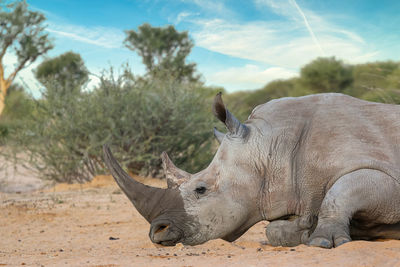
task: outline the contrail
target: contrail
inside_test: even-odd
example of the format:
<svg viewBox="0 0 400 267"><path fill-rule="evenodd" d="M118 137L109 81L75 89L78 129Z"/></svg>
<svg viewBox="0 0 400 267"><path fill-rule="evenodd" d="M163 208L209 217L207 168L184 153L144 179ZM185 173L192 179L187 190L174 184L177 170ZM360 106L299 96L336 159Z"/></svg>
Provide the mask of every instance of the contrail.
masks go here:
<svg viewBox="0 0 400 267"><path fill-rule="evenodd" d="M323 56L325 56L325 52L322 48L317 38L311 28L305 15L300 8L296 2L296 0L290 0L290 1L297 9L303 18L303 19L308 30L313 40L313 41L320 51Z"/></svg>

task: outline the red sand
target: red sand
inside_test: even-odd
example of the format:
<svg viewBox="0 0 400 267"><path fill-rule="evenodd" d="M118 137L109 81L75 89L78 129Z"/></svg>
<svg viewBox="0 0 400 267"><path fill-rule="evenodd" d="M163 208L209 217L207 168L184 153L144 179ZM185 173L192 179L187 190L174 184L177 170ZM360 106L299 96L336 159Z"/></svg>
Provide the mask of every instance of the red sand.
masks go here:
<svg viewBox="0 0 400 267"><path fill-rule="evenodd" d="M155 247L148 238L149 225L136 211L128 200L120 191L109 177L102 176L85 185L58 185L52 189L40 192L15 194L0 193L0 266L136 266L310 266L400 266L400 241L394 240L382 242L350 242L338 248L329 250L309 247L303 245L293 248L266 246L261 243L265 238L264 229L266 222L260 223L250 229L247 233L234 243L230 243L220 240L211 241L199 246L187 247L180 245L173 247ZM148 181L159 186L163 185L162 181L154 179ZM117 240L110 240L111 236Z"/></svg>

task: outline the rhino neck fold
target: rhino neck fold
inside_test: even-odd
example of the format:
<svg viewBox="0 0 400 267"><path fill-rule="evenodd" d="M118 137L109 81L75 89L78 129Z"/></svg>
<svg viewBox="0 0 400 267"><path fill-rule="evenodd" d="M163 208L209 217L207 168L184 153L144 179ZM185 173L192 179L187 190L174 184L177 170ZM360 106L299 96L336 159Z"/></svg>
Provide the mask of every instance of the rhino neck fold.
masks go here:
<svg viewBox="0 0 400 267"><path fill-rule="evenodd" d="M263 220L263 218L262 218L257 215L250 218L243 224L237 229L231 233L221 238L222 239L229 242L232 242L236 240L242 236L247 230L257 223Z"/></svg>
<svg viewBox="0 0 400 267"><path fill-rule="evenodd" d="M259 213L263 220L271 221L295 213L295 208L292 208L294 200L298 198L298 193L296 180L297 172L297 157L300 146L298 138L294 139L283 131L276 132L270 130L267 136L263 136L266 145L264 151L260 150L260 154L258 155L259 163L257 166L257 170L261 178L258 197L258 204Z"/></svg>

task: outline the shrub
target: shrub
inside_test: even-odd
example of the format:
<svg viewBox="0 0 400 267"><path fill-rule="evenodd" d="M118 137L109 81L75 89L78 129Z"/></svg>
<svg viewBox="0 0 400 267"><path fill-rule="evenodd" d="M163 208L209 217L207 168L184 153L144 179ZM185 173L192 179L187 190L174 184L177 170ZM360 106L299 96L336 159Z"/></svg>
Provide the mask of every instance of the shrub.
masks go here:
<svg viewBox="0 0 400 267"><path fill-rule="evenodd" d="M310 89L315 93L336 92L342 92L353 83L352 68L341 61L332 57L330 58L318 58L307 64L301 68L300 75L301 73L300 80L304 87Z"/></svg>
<svg viewBox="0 0 400 267"><path fill-rule="evenodd" d="M82 92L75 90L59 90L62 85L52 81L45 84L47 88L44 99L36 102L37 110L30 121L15 139L31 156L33 164L43 177L60 182L82 182L90 179L94 175L105 172L102 157L102 145L107 143L113 146L113 152L130 171L143 175L160 176L161 161L160 157L161 151L167 151L174 160L177 165L189 171L196 171L203 168L211 160L212 132L212 121L210 91L197 83L183 83L166 74L151 79L136 79L127 71L116 79L112 72L102 77L100 85L90 92Z"/></svg>

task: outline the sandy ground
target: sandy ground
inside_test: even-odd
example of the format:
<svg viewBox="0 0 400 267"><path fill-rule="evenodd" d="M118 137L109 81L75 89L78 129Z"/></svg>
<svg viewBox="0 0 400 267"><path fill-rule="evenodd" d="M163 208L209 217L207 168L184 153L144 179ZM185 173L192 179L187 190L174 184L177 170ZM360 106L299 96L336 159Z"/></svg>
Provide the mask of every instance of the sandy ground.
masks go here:
<svg viewBox="0 0 400 267"><path fill-rule="evenodd" d="M31 170L20 165L14 165L13 163L5 161L1 155L0 158L0 192L10 193L17 192L31 192L39 189L49 184L49 183L42 180ZM4 149L1 146L0 149Z"/></svg>
<svg viewBox="0 0 400 267"><path fill-rule="evenodd" d="M253 227L243 236L232 244L218 239L199 246L191 247L179 245L172 247L155 247L148 238L149 225L137 212L109 176L99 176L90 183L82 185L70 185L60 184L53 188L32 192L13 186L22 193L0 193L0 266L142 266L400 266L400 241L391 240L382 242L352 242L331 250L307 247L303 245L294 248L263 246L265 239L264 229L266 222L260 223ZM164 186L161 180L148 180L151 185ZM24 178L19 176L19 186L26 189L22 182Z"/></svg>

